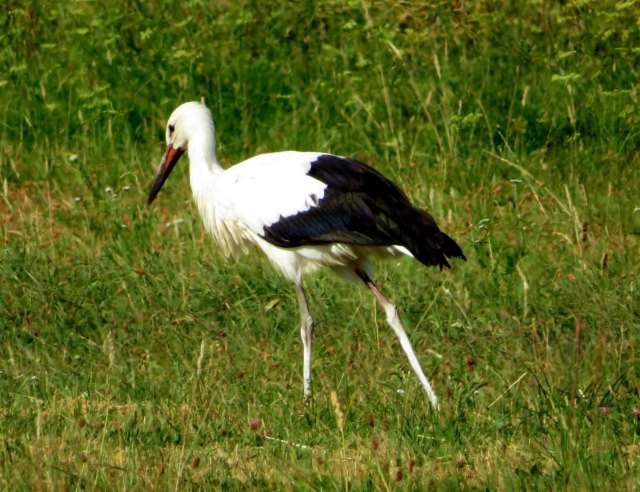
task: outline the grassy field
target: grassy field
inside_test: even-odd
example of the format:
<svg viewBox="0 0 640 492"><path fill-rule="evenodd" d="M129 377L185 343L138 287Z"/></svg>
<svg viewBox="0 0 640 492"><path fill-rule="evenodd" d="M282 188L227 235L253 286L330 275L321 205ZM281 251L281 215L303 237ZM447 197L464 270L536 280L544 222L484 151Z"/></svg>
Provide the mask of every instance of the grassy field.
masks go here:
<svg viewBox="0 0 640 492"><path fill-rule="evenodd" d="M10 0L0 13L0 281L0 486L3 490L342 489L637 490L640 482L640 30L637 1L499 2L239 1L138 2ZM203 230L190 198L186 162L179 166L152 208L145 205L148 187L162 153L165 119L180 102L204 98L217 121L220 159L226 166L260 152L290 149L330 151L367 161L401 184L462 246L469 260L441 273L406 259L379 266L380 285L398 305L419 359L442 401L441 412L434 413L369 292L321 272L306 281L316 322L314 401L310 409L302 405L302 352L294 290L257 254L236 262L224 259Z"/></svg>

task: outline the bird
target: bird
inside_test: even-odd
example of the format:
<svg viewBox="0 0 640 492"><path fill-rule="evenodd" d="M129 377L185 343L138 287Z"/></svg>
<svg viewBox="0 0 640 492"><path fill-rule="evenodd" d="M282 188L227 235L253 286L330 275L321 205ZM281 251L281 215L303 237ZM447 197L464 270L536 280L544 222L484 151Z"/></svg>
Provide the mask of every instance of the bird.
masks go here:
<svg viewBox="0 0 640 492"><path fill-rule="evenodd" d="M220 164L216 155L215 127L211 111L204 103L187 101L175 109L166 124L166 148L151 186L147 202L151 205L182 155L186 153L190 162L189 177L193 198L205 228L226 256L241 257L256 247L264 253L273 266L294 284L300 317L300 331L303 348L303 393L305 404L311 401L313 336L315 326L303 284L303 276L322 267L329 268L345 279L364 283L384 310L387 323L396 335L433 408L439 409L438 398L422 370L395 306L384 295L374 280L374 259L406 255L427 266L450 267L449 258L466 259L460 246L449 236L440 230L432 216L426 211L414 206L401 188L372 167L355 159L323 152L285 151L259 154L225 169Z"/></svg>

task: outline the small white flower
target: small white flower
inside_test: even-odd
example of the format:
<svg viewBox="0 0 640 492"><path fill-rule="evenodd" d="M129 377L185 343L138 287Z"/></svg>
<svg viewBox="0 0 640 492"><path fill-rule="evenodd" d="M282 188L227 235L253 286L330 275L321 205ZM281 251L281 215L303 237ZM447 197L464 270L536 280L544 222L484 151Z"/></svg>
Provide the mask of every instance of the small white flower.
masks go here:
<svg viewBox="0 0 640 492"><path fill-rule="evenodd" d="M104 191L105 191L105 193L113 194L113 189L110 187L106 187Z"/></svg>

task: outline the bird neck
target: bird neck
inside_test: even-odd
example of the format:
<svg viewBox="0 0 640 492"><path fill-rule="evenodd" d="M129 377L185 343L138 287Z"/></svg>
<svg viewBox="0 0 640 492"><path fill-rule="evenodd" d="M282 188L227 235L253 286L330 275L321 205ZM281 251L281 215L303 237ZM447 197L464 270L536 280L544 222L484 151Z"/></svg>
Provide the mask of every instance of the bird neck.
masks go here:
<svg viewBox="0 0 640 492"><path fill-rule="evenodd" d="M208 132L201 132L191 137L189 143L188 149L190 182L191 190L202 214L203 208L202 197L208 196L213 188L216 178L224 171L217 159L215 149L215 143L213 131Z"/></svg>
<svg viewBox="0 0 640 492"><path fill-rule="evenodd" d="M190 164L191 175L195 174L201 176L208 174L214 175L224 171L217 160L214 135L213 131L203 131L191 137L188 148L188 152Z"/></svg>

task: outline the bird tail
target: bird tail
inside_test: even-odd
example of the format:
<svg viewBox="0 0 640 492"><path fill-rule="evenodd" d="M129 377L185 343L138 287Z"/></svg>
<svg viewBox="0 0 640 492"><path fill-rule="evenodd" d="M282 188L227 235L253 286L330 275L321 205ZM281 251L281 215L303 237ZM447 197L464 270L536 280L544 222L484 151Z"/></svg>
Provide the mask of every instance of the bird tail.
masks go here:
<svg viewBox="0 0 640 492"><path fill-rule="evenodd" d="M443 266L451 267L446 260L446 258L457 258L466 261L466 258L461 248L451 237L444 233L440 232L442 243L441 249L440 250L445 258L445 263Z"/></svg>
<svg viewBox="0 0 640 492"><path fill-rule="evenodd" d="M441 232L443 240L442 250L444 255L447 257L460 258L458 259L467 260L461 248L451 237L446 234Z"/></svg>
<svg viewBox="0 0 640 492"><path fill-rule="evenodd" d="M423 264L429 266L437 266L451 268L447 258L457 258L467 260L460 246L449 236L440 230L432 216L426 211L413 207L408 207L398 212L403 231L404 246Z"/></svg>

